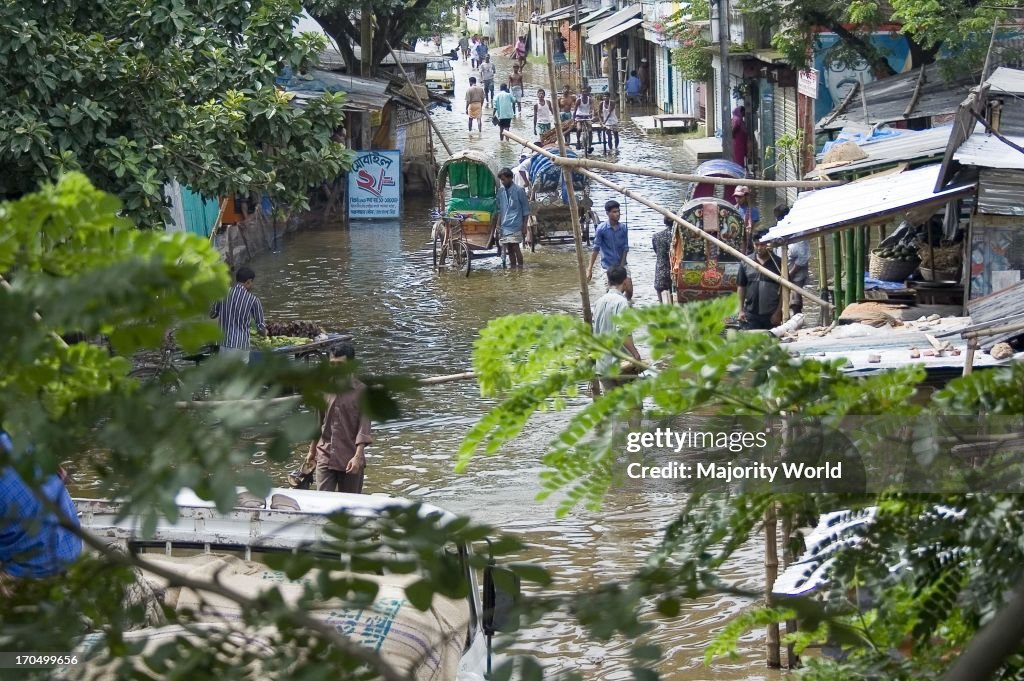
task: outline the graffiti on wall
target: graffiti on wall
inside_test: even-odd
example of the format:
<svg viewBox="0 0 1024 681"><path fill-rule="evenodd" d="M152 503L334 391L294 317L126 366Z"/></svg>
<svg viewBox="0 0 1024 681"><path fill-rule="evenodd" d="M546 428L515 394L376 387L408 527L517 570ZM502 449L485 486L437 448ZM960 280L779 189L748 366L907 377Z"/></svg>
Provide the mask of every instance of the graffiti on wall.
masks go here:
<svg viewBox="0 0 1024 681"><path fill-rule="evenodd" d="M841 102L861 78L866 83L873 81L875 77L866 61L862 59L849 60L840 58L836 46L840 39L833 33L820 33L815 51L814 67L818 69L819 75L818 97L815 106L815 120L819 120L826 115ZM886 55L888 63L896 73L902 73L910 69L909 45L904 37L886 32L872 34L872 42Z"/></svg>

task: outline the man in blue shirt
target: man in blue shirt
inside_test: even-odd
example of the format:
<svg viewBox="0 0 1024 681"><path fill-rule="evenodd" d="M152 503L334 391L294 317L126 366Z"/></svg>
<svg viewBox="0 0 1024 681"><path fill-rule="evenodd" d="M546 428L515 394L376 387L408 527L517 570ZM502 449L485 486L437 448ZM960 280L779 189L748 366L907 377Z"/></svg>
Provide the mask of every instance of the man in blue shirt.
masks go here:
<svg viewBox="0 0 1024 681"><path fill-rule="evenodd" d="M51 577L62 573L82 552L82 541L70 531L62 527L57 516L47 509L21 477L10 467L0 468L0 576L31 579ZM44 497L59 508L68 521L77 525L77 510L59 475L54 474L42 481L38 488ZM10 453L13 447L8 435L0 430L0 447Z"/></svg>
<svg viewBox="0 0 1024 681"><path fill-rule="evenodd" d="M524 190L513 182L513 173L511 169L506 167L501 169L498 175L501 185L497 193L497 202L500 219L499 227L500 233L500 243L504 248L509 257L510 267L523 269L523 258L520 246L524 238L528 233L530 210L529 203Z"/></svg>
<svg viewBox="0 0 1024 681"><path fill-rule="evenodd" d="M514 116L515 101L509 90L508 84L502 84L499 94L495 97L493 103L495 115L498 119L499 135L499 140L504 140L505 131L509 130Z"/></svg>
<svg viewBox="0 0 1024 681"><path fill-rule="evenodd" d="M630 72L630 75L626 82L626 91L627 101L631 103L635 103L639 101L642 85L642 84L635 70Z"/></svg>
<svg viewBox="0 0 1024 681"><path fill-rule="evenodd" d="M620 211L620 204L614 200L609 200L605 205L605 210L608 219L598 227L594 237L592 255L587 275L588 281L592 280L594 265L600 255L602 267L607 270L615 266L626 267L626 260L629 248L627 223L619 223ZM631 281L627 287L631 292Z"/></svg>

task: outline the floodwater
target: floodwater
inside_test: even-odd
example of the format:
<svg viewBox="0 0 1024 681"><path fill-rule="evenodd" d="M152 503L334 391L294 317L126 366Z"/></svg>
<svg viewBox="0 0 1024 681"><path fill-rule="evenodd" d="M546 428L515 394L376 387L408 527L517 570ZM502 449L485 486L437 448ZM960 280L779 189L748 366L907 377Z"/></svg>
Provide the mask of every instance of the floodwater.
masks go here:
<svg viewBox="0 0 1024 681"><path fill-rule="evenodd" d="M496 258L474 261L471 276L432 270L430 199L408 199L400 221L345 225L340 222L287 236L277 253L267 254L250 263L257 273L256 288L270 320L309 319L331 330L353 333L358 359L368 373L428 376L470 370L472 345L479 329L499 315L529 312L580 314L581 305L573 246L544 246L525 254L525 272L504 271ZM658 542L660 529L681 506L681 498L653 490L632 489L609 498L599 513L577 509L564 519L555 518L555 501L537 502L541 455L564 421L565 414L542 414L532 421L529 430L497 456L476 458L465 475L453 473L453 457L466 430L494 403L481 399L472 381L429 387L402 400L402 419L374 426L377 438L368 461L366 491L421 499L517 535L532 546L527 556L554 572L554 591L568 595L606 581L625 578ZM704 645L750 602L724 595L689 603L677 618L656 620L650 639L666 651L659 670L669 681L778 679L780 674L765 669L762 631L746 637L737 658L703 666ZM554 669L576 669L589 679L630 679L629 641L592 642L568 614L550 617L523 635L519 649L534 653ZM457 89L451 112L437 110L434 116L453 151L474 147L489 152L503 166L516 164L520 145L498 141L497 129L485 119L483 132L467 134L463 103L470 70L465 62L456 64ZM614 195L623 205L623 218L630 225L630 262L637 306L654 304L652 234L662 228L662 217L635 203ZM628 121L624 118L621 151L603 158L645 167L686 172L696 167L676 139L647 138ZM685 187L668 181L608 173L609 178L673 208L683 203ZM746 588L758 588L764 580L760 545L744 547L725 575ZM527 64L527 108L531 115L536 86L547 88L547 67ZM258 458L252 464L266 468L277 484L285 484L285 470ZM591 191L598 214L613 191L596 185ZM514 119L512 130L531 138L532 124L526 117ZM512 71L508 60L497 57L498 84ZM595 281L589 288L594 301L605 289Z"/></svg>

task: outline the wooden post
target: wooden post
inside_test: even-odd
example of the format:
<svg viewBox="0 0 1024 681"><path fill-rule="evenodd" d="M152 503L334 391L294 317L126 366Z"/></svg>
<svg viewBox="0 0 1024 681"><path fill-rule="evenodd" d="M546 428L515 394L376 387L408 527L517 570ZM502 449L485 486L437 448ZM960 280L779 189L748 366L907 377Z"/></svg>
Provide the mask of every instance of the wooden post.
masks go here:
<svg viewBox="0 0 1024 681"><path fill-rule="evenodd" d="M362 77L367 78L372 77L373 65L373 38L372 19L373 13L371 3L364 1L360 15L360 28L361 34L360 39L361 73Z"/></svg>
<svg viewBox="0 0 1024 681"><path fill-rule="evenodd" d="M834 301L837 308L836 319L838 317L845 305L842 266L843 261L842 254L841 232L835 232L832 234L833 244L833 277Z"/></svg>
<svg viewBox="0 0 1024 681"><path fill-rule="evenodd" d="M782 301L782 322L788 321L790 317L790 302L791 294L789 288L781 287ZM780 266L782 278L787 281L790 280L788 260L788 244L783 244L781 248L781 259Z"/></svg>
<svg viewBox="0 0 1024 681"><path fill-rule="evenodd" d="M592 326L593 322L589 292L589 283L586 276L579 210L572 179L572 168L567 165L561 165L563 176L566 186L569 203L570 215L575 247L582 307L582 317L586 324ZM560 155L565 158L567 154L567 146L561 124L560 118L556 117L555 126ZM557 93L557 87L553 59L548 59L548 65L549 85L552 93ZM591 382L592 395L595 400L601 393L599 380L595 377ZM550 55L554 53L553 36L548 45Z"/></svg>
<svg viewBox="0 0 1024 681"><path fill-rule="evenodd" d="M865 255L866 227L854 227L856 240L855 247L855 253L856 265L854 270L857 277L855 289L856 293L855 298L859 300L864 298L864 269Z"/></svg>
<svg viewBox="0 0 1024 681"><path fill-rule="evenodd" d="M820 284L820 290L824 293L829 290L828 285L829 274L828 272L827 249L826 237L823 235L816 239L817 244ZM822 326L827 326L831 321L828 314L828 310L823 308L821 312L821 317L820 322ZM832 300L837 300L834 296Z"/></svg>
<svg viewBox="0 0 1024 681"><path fill-rule="evenodd" d="M972 373L973 369L973 364L975 352L979 345L978 338L969 338L967 345L967 349L965 355L964 366L962 375L966 376Z"/></svg>
<svg viewBox="0 0 1024 681"><path fill-rule="evenodd" d="M793 563L794 559L791 543L793 531L793 516L790 511L782 516L783 554L784 565L788 568ZM787 653L787 668L794 669L799 665L799 658L795 652L795 645L791 642L786 645ZM786 634L795 634L798 630L798 622L794 619L790 619L786 621ZM785 433L788 437L792 434L792 430L787 427Z"/></svg>
<svg viewBox="0 0 1024 681"><path fill-rule="evenodd" d="M773 605L772 590L778 574L777 517L775 502L773 500L766 509L764 516L765 538L765 554L764 558L766 591L766 606L770 607ZM771 668L781 668L780 632L778 623L768 624L767 631L767 654L766 658L767 666Z"/></svg>
<svg viewBox="0 0 1024 681"><path fill-rule="evenodd" d="M856 301L856 275L855 260L854 235L852 229L847 229L843 231L844 245L844 252L845 258L844 267L846 276L845 297L846 306Z"/></svg>

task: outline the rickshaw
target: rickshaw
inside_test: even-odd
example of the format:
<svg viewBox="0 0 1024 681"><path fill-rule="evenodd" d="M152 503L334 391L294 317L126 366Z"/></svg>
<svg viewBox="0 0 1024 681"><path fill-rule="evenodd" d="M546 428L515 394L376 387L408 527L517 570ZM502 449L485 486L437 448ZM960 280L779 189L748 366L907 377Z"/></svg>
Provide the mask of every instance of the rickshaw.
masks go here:
<svg viewBox="0 0 1024 681"><path fill-rule="evenodd" d="M671 274L676 290L677 302L682 303L728 295L737 291L737 278L741 264L735 257L676 223L670 249ZM680 217L710 233L742 253L749 252L751 235L747 233L746 224L739 210L732 202L735 186L706 183L695 183L688 188L689 200L676 212ZM731 161L715 159L701 164L695 174L707 177L728 177L739 179L746 177L745 169Z"/></svg>
<svg viewBox="0 0 1024 681"><path fill-rule="evenodd" d="M554 244L574 243L574 237L570 222L569 199L564 174L561 167L545 156L538 153L531 158L527 174L530 182L529 195L531 211L532 247L539 242ZM598 222L597 214L592 210L593 202L589 194L589 180L581 173L573 171L572 176L573 190L576 195L583 244L589 244L592 226L596 229ZM550 147L546 150L556 156L560 155L558 147ZM566 149L567 158L577 158L576 152Z"/></svg>
<svg viewBox="0 0 1024 681"><path fill-rule="evenodd" d="M457 153L443 163L439 171L437 185L437 207L434 211L433 240L433 260L435 269L447 267L455 271L463 271L468 277L471 267L471 261L476 258L502 256L498 235L499 218L496 202L499 169L491 157L479 150L466 150ZM450 183L450 198L445 198Z"/></svg>

